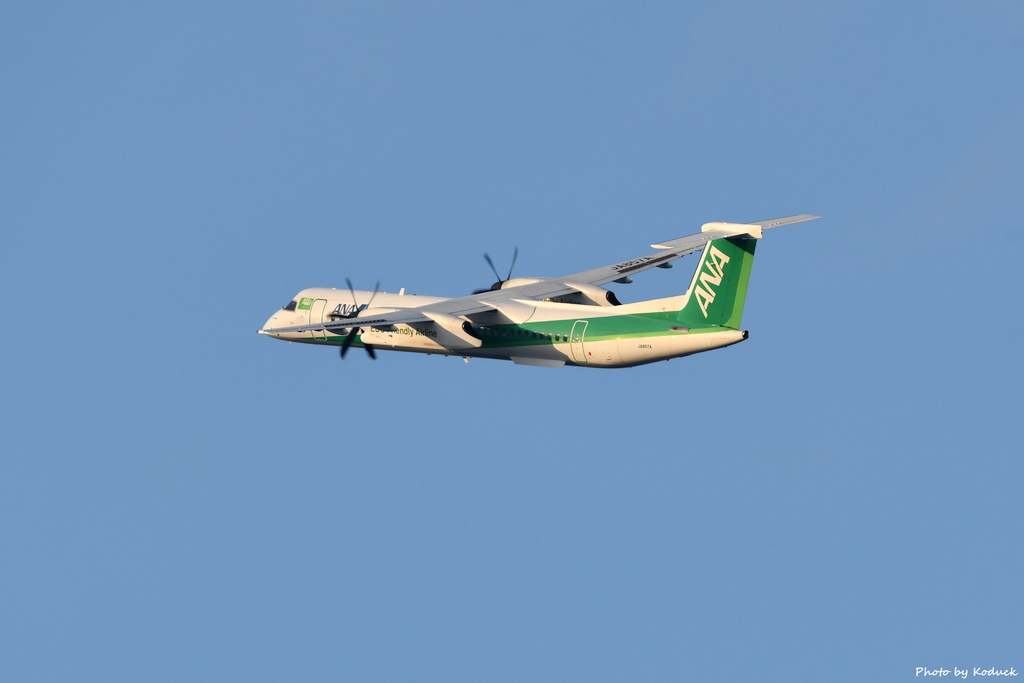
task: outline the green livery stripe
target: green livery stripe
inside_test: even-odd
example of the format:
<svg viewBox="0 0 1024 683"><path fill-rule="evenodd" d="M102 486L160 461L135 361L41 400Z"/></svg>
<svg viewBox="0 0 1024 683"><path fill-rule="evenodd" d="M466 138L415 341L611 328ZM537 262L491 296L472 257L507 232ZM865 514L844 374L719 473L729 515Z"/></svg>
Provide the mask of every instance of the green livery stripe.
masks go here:
<svg viewBox="0 0 1024 683"><path fill-rule="evenodd" d="M574 323L586 321L585 339L587 343L607 340L708 333L721 331L722 326L710 326L686 328L679 325L674 312L660 313L616 315L592 318L572 318L561 320L539 322L523 325L476 325L473 329L483 342L482 348L493 348L535 346L568 343ZM347 335L327 335L325 342L330 343L342 343ZM355 336L354 343L361 343L362 334Z"/></svg>

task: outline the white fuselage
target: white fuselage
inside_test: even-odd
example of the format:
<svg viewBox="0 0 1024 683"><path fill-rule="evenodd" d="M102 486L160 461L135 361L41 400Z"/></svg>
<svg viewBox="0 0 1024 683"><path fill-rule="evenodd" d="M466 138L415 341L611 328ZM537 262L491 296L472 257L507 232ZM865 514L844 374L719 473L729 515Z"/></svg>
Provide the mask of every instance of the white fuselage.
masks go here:
<svg viewBox="0 0 1024 683"><path fill-rule="evenodd" d="M748 337L745 331L723 328L692 330L677 325L666 313L680 307L681 296L617 306L605 306L516 299L502 306L501 311L475 316L469 335L456 328L452 334L438 324L400 324L381 328L362 328L352 346L371 346L375 349L510 360L520 364L559 367L563 365L612 368L638 365L697 353L738 343ZM413 295L326 288L310 288L300 292L292 303L294 310L280 309L264 324L264 330L338 321L355 314L372 315L444 302L446 298ZM343 345L346 336L325 329L271 334L281 340L323 345ZM364 308L372 300L372 309Z"/></svg>

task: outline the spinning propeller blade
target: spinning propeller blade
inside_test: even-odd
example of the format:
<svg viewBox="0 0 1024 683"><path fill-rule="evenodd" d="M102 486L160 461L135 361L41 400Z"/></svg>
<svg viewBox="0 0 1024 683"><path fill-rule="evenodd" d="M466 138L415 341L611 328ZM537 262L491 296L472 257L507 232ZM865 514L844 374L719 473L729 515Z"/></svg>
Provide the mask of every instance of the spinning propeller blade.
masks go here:
<svg viewBox="0 0 1024 683"><path fill-rule="evenodd" d="M345 280L351 295L353 302L353 308L351 312L341 316L344 319L354 318L358 316L362 310L369 309L380 289L380 280L376 282L375 287L368 302L365 306L360 307L354 293L354 288L350 279L346 276ZM340 349L340 357L344 359L349 349L360 331L359 327L353 327L344 340ZM372 346L368 344L364 344L363 346L370 358L376 360L376 355Z"/></svg>
<svg viewBox="0 0 1024 683"><path fill-rule="evenodd" d="M517 260L519 251L517 245L514 249L513 256L507 277L502 279L492 259L488 253L484 253L483 257L490 267L497 280L489 289L482 289L474 290L471 294L480 294L489 291L493 291L500 290L504 282L508 281L510 278Z"/></svg>

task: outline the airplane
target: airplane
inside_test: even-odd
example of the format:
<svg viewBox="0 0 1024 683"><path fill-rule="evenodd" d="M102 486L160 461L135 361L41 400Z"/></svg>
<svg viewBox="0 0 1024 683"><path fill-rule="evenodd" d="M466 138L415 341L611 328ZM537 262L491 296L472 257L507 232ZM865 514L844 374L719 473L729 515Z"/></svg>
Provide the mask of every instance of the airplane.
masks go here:
<svg viewBox="0 0 1024 683"><path fill-rule="evenodd" d="M737 344L749 337L740 325L756 245L766 229L821 218L804 214L750 223L711 222L703 225L700 233L651 245L657 252L604 267L555 278L501 276L489 289L458 298L431 297L397 292L357 291L346 277L347 288L306 288L270 317L258 333L286 341L339 347L342 359L351 347L361 347L375 360L377 349L441 355L509 360L520 365L550 367L623 368L676 358ZM600 286L609 283L631 284L633 275L652 268L671 268L674 260L699 250L702 254L687 291L683 295L623 304L612 291ZM489 255L484 258L495 269Z"/></svg>

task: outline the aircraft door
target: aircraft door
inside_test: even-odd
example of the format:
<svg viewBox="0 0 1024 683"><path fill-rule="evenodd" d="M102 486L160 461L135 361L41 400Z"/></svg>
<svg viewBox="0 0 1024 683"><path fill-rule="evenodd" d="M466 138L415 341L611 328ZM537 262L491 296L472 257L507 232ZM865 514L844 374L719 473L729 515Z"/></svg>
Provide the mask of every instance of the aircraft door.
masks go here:
<svg viewBox="0 0 1024 683"><path fill-rule="evenodd" d="M309 323L311 324L324 322L324 313L327 303L327 299L316 299L312 304L309 310ZM326 330L312 332L312 338L317 339L326 339Z"/></svg>
<svg viewBox="0 0 1024 683"><path fill-rule="evenodd" d="M574 322L570 335L570 346L571 354L575 362L580 363L586 363L587 359L584 348L584 342L585 332L588 325L588 321L582 320Z"/></svg>

